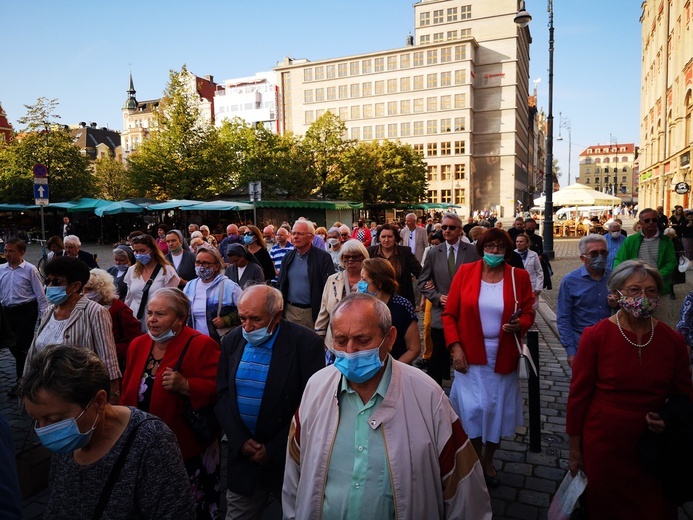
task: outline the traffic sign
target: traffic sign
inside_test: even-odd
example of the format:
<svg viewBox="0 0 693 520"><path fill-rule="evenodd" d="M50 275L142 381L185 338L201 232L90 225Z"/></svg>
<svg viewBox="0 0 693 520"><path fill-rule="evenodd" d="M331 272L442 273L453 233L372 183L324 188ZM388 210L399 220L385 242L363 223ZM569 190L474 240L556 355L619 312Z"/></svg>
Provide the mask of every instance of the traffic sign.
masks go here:
<svg viewBox="0 0 693 520"><path fill-rule="evenodd" d="M38 178L44 178L46 177L48 172L46 166L42 164L38 163L33 166L33 172L35 177Z"/></svg>
<svg viewBox="0 0 693 520"><path fill-rule="evenodd" d="M49 188L47 184L34 184L34 199L49 199Z"/></svg>
<svg viewBox="0 0 693 520"><path fill-rule="evenodd" d="M35 177L34 180L34 185L48 185L48 178L44 177L43 178L39 177Z"/></svg>
<svg viewBox="0 0 693 520"><path fill-rule="evenodd" d="M48 206L49 204L49 199L35 199L35 205L40 206Z"/></svg>

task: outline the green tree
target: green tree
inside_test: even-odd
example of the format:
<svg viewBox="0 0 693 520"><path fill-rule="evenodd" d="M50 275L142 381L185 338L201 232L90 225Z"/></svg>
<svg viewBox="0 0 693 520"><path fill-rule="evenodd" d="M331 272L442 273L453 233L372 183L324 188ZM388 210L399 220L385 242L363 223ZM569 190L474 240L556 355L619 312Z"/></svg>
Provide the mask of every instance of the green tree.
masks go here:
<svg viewBox="0 0 693 520"><path fill-rule="evenodd" d="M318 189L322 198L326 199L339 197L341 183L344 173L343 160L347 151L354 146L354 141L346 139L346 126L336 115L328 111L315 121L307 131L303 140L304 145L312 157L311 171L317 180Z"/></svg>
<svg viewBox="0 0 693 520"><path fill-rule="evenodd" d="M184 65L180 72L171 71L169 82L157 111L157 126L152 133L128 159L131 188L139 194L161 199L184 198L208 198L230 190L235 186L227 169L229 161L228 150L224 150L218 132L201 115L199 107L199 95L196 89L195 78Z"/></svg>
<svg viewBox="0 0 693 520"><path fill-rule="evenodd" d="M27 115L17 121L25 125L7 145L0 150L0 200L7 202L31 203L33 199L33 166L38 163L44 164L48 169L50 196L51 201L65 201L82 197L90 197L95 195L95 182L89 168L89 161L74 144L67 128L54 123L60 117L54 114L58 101L39 98L35 105L26 105Z"/></svg>
<svg viewBox="0 0 693 520"><path fill-rule="evenodd" d="M129 181L129 176L123 164L109 155L98 159L94 164L94 175L98 197L109 200L116 201L134 197L136 193L130 188Z"/></svg>

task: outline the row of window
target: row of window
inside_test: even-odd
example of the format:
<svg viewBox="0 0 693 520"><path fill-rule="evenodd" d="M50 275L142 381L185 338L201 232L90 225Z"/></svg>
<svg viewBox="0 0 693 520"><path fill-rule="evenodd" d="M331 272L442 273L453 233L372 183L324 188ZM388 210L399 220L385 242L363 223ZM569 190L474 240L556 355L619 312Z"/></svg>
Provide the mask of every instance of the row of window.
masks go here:
<svg viewBox="0 0 693 520"><path fill-rule="evenodd" d="M356 140L389 139L404 138L414 136L434 135L438 134L438 120L428 120L424 128L424 121L410 122L373 125L368 125L361 127L352 127L349 131L349 137ZM438 153L438 143L429 143L427 156L447 155L451 155L453 148L456 155L465 154L465 141L455 141L453 142L444 142L440 143L440 153ZM446 133L450 131L449 126L445 129L441 128L441 133ZM447 122L451 120L443 120Z"/></svg>
<svg viewBox="0 0 693 520"><path fill-rule="evenodd" d="M599 176L594 178L594 183L596 184L600 184L600 180ZM628 176L622 176L622 178L621 182L626 183L628 182L627 177ZM609 179L611 179L607 176L608 177L604 177L604 183L610 183ZM585 180L585 184L590 184L590 180L591 179L587 178ZM617 180L617 176L614 176L613 181L614 182L618 182Z"/></svg>
<svg viewBox="0 0 693 520"><path fill-rule="evenodd" d="M466 44L462 44L448 47L404 53L385 57L370 58L335 64L321 65L304 69L304 81L308 82L374 73L404 69L408 69L412 67L421 67L425 65L434 65L440 63L449 63L455 61L462 61L466 59Z"/></svg>
<svg viewBox="0 0 693 520"><path fill-rule="evenodd" d="M594 172L595 174L602 173L602 169L599 167L595 167ZM611 168L607 167L604 167L603 169L603 173L609 173ZM618 167L613 167L611 170L614 173L618 173L619 169ZM628 171L628 167L627 166L623 166L621 170L622 172L626 172ZM585 168L585 174L590 174L591 172L591 168Z"/></svg>
<svg viewBox="0 0 693 520"><path fill-rule="evenodd" d="M448 164L444 165L431 165L427 166L427 181L446 181L453 180L453 175L455 180L465 180L466 174L466 168L464 164L457 164L451 165Z"/></svg>
<svg viewBox="0 0 693 520"><path fill-rule="evenodd" d="M587 153L589 154L596 153L596 154L603 153L626 152L627 151L627 147L623 146L619 147L614 146L614 147L601 148L593 149L587 149ZM626 158L622 159L626 161Z"/></svg>
<svg viewBox="0 0 693 520"><path fill-rule="evenodd" d="M586 164L592 164L592 158L588 157L587 157L584 162ZM629 162L629 158L625 156L621 157L621 162ZM598 164L602 162L602 159L598 158L594 159L594 164ZM611 161L615 163L619 163L619 159L618 157L614 157ZM603 159L604 164L605 163L609 163L610 159L608 157Z"/></svg>
<svg viewBox="0 0 693 520"><path fill-rule="evenodd" d="M371 82L355 83L304 90L304 102L308 103L328 101L332 100L365 97L406 92L445 87L465 85L467 82L466 69L423 75L418 75Z"/></svg>
<svg viewBox="0 0 693 520"><path fill-rule="evenodd" d="M305 110L305 124L310 124L327 111L337 114L344 121L350 120L367 119L374 117L381 117L414 114L426 112L433 112L467 108L466 95L462 93L451 96L446 96L410 99L391 102L339 107L338 112L333 108L313 110ZM460 119L464 122L464 118L455 118ZM441 128L445 127L441 123Z"/></svg>
<svg viewBox="0 0 693 520"><path fill-rule="evenodd" d="M471 5L466 5L459 7L453 7L446 9L439 9L431 11L419 12L419 27L424 27L432 25L436 25L446 23L450 23L470 19L472 14Z"/></svg>
<svg viewBox="0 0 693 520"><path fill-rule="evenodd" d="M459 204L461 205L466 204L466 193L464 188L456 188L454 191L454 200L452 197L452 189L434 190L427 190L427 198L429 203L442 203Z"/></svg>
<svg viewBox="0 0 693 520"><path fill-rule="evenodd" d="M432 39L430 34L423 34L419 36L419 45L426 45L432 43L441 43L444 41L452 41L472 37L471 28L467 28L465 29L434 33Z"/></svg>

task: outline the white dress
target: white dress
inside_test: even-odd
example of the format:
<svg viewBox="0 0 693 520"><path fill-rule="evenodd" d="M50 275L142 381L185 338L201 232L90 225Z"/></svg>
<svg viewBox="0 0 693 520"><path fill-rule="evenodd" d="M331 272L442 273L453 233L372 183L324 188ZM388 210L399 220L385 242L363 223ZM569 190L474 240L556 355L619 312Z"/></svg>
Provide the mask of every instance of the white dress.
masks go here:
<svg viewBox="0 0 693 520"><path fill-rule="evenodd" d="M471 439L481 437L483 442L499 443L500 438L513 435L516 427L523 424L522 404L519 380L516 370L509 374L494 373L503 308L503 281L493 284L486 283L482 279L479 300L479 311L482 318L482 328L487 359L487 365L470 365L467 374L456 371L450 394L451 404L461 420L464 429Z"/></svg>

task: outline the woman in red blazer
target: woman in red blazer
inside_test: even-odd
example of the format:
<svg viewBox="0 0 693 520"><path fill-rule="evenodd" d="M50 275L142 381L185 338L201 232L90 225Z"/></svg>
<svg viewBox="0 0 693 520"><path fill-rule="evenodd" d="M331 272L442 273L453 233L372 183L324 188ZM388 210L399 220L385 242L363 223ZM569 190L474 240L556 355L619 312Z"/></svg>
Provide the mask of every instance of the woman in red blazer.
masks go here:
<svg viewBox="0 0 693 520"><path fill-rule="evenodd" d="M525 270L512 267L506 263L513 250L513 242L506 231L493 227L484 233L475 246L482 260L460 266L452 282L442 318L446 342L452 353L455 376L450 395L450 400L482 463L488 487L497 487L499 483L493 463L493 457L502 437L514 435L515 427L522 424L522 403L517 368L519 356L515 335L520 339L534 322L533 302L534 298L530 278ZM517 310L520 315L512 317Z"/></svg>
<svg viewBox="0 0 693 520"><path fill-rule="evenodd" d="M123 378L121 404L133 406L157 416L169 426L178 440L197 504L197 518L213 518L219 504L220 470L220 444L218 439L208 443L200 443L183 419L184 396L189 398L193 409L215 405L216 399L216 375L220 352L219 345L208 336L199 333L185 325L190 313L190 302L183 292L175 288L163 288L155 292L148 303L147 318L148 333L133 340L128 351L126 369ZM174 370L187 343L190 343L178 372Z"/></svg>

